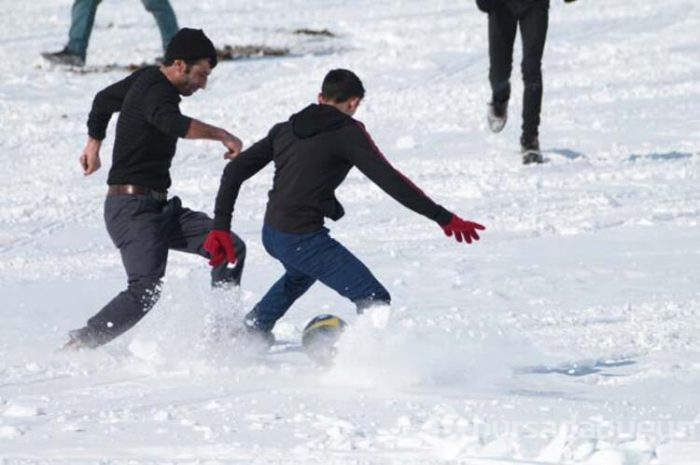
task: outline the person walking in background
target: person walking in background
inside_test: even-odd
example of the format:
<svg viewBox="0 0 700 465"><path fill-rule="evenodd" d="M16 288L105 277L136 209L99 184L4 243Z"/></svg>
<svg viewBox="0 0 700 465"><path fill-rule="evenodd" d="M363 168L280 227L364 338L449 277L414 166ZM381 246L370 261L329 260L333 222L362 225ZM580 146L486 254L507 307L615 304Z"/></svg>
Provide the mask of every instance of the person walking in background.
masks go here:
<svg viewBox="0 0 700 465"><path fill-rule="evenodd" d="M242 149L241 141L227 131L181 114L179 108L180 96L188 96L205 87L210 73L217 63L216 52L212 43L201 30L183 28L173 38L167 47L164 63L160 66L144 67L96 94L88 120L88 140L80 160L85 175L90 175L100 168L99 150L112 114L120 111L117 123L112 162L107 181L109 186L104 206L104 217L108 233L120 252L128 280L128 287L113 299L88 321L85 327L71 331L65 349L94 348L110 341L135 325L157 303L170 249L197 254L218 263L211 271L213 286L234 287L239 284L245 257L245 245L239 237L228 230L230 248L225 251L232 264L222 263L221 257L207 253L204 247L205 238L213 226L213 220L204 213L184 208L178 197L167 198L167 190L171 185L170 169L178 138L218 140L227 148L225 158L234 159Z"/></svg>
<svg viewBox="0 0 700 465"><path fill-rule="evenodd" d="M496 134L505 127L508 115L508 105L511 94L510 78L512 69L513 51L517 27L520 29L523 50L521 68L524 87L522 115L522 131L520 141L523 164L543 162L539 141L539 130L543 91L541 65L548 27L549 0L476 0L479 9L488 13L489 58L490 62L489 77L492 93L487 116L490 129ZM564 0L568 3L576 0Z"/></svg>
<svg viewBox="0 0 700 465"><path fill-rule="evenodd" d="M480 239L477 231L485 228L480 224L462 219L434 202L407 178L394 168L376 146L363 124L353 118L365 93L362 82L352 71L336 69L329 72L324 79L318 101L295 114L287 121L276 124L267 135L228 164L224 170L216 200L213 228L204 245L212 256L222 256L221 261L234 261L235 257L226 257L225 251L231 249L229 233L234 206L242 183L272 162L275 170L264 220L262 239L266 251L284 265L285 273L245 317L242 337L254 346L267 347L274 342L272 330L277 320L318 280L353 302L359 314L369 306L390 303L390 294L364 264L351 252L331 237L324 223L326 217L337 222L345 213L334 192L342 183L351 169L355 166L373 182L401 204L439 225L446 235L455 237L456 241L468 243Z"/></svg>
<svg viewBox="0 0 700 465"><path fill-rule="evenodd" d="M44 52L41 56L53 63L74 66L85 66L86 54L93 26L97 8L101 0L74 0L71 12L71 23L68 44L59 52ZM178 31L178 26L175 14L168 0L141 0L146 10L153 14L160 32L164 52L171 39Z"/></svg>

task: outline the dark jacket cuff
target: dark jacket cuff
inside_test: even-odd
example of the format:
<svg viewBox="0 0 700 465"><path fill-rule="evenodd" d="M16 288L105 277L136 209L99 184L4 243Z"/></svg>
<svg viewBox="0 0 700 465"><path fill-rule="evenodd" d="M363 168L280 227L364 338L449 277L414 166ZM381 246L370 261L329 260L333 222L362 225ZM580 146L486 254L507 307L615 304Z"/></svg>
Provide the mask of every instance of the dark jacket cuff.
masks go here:
<svg viewBox="0 0 700 465"><path fill-rule="evenodd" d="M447 210L441 206L439 206L439 210L434 219L440 226L444 226L448 224L451 220L453 215L453 213Z"/></svg>
<svg viewBox="0 0 700 465"><path fill-rule="evenodd" d="M218 230L230 231L231 225L231 220L232 220L231 216L216 215L214 218L213 229Z"/></svg>
<svg viewBox="0 0 700 465"><path fill-rule="evenodd" d="M104 139L106 135L106 131L104 130L97 130L92 128L88 128L88 136L93 139L100 140L100 141Z"/></svg>

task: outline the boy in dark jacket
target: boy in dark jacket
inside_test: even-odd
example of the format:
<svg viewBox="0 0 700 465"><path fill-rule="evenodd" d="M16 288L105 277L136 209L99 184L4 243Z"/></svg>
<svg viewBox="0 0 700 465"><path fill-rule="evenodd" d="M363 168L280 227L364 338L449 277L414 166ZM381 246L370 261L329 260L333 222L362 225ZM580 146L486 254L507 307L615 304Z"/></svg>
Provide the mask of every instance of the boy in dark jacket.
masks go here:
<svg viewBox="0 0 700 465"><path fill-rule="evenodd" d="M281 262L286 271L245 318L243 323L249 334L260 338L269 344L274 340L271 332L277 320L282 317L292 304L318 280L354 302L359 313L373 304L390 304L390 295L364 264L342 245L330 237L323 219L338 220L344 215L343 208L335 196L335 190L355 166L387 193L408 208L438 223L447 235L468 243L480 239L476 231L485 229L480 224L463 220L434 202L389 163L374 143L363 124L352 118L365 94L360 78L350 71L336 68L326 75L317 104L310 105L286 121L275 125L266 136L228 164L224 171L216 200L214 226L204 244L216 265L227 260L232 263L237 261L229 232L233 209L241 184L271 162L275 164L275 172L265 216L262 234L263 244L269 254Z"/></svg>
<svg viewBox="0 0 700 465"><path fill-rule="evenodd" d="M518 26L522 37L523 56L521 66L524 87L522 117L521 153L525 164L543 162L538 136L543 91L541 65L548 26L549 0L477 0L478 7L488 14L489 53L490 62L489 79L492 90L492 97L487 115L490 128L495 133L500 132L506 124L508 103L510 96L510 77L512 68L513 47ZM575 0L564 0L568 3Z"/></svg>

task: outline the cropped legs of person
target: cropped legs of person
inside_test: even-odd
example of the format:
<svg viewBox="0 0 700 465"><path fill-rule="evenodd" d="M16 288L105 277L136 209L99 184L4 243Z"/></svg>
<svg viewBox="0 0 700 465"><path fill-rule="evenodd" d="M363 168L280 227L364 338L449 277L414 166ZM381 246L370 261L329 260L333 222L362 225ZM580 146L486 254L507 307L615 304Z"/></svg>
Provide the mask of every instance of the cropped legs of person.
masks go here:
<svg viewBox="0 0 700 465"><path fill-rule="evenodd" d="M510 97L511 90L510 83L514 43L518 26L520 27L523 55L521 66L524 88L523 97L521 146L537 140L543 92L541 65L548 26L548 2L540 1L516 15L506 4L496 3L489 15L489 50L490 62L489 79L492 91L492 103L505 108Z"/></svg>
<svg viewBox="0 0 700 465"><path fill-rule="evenodd" d="M69 31L69 41L67 45L66 50L72 54L80 57L85 60L87 50L97 10L100 0L75 0L72 6L71 13L71 25Z"/></svg>
<svg viewBox="0 0 700 465"><path fill-rule="evenodd" d="M69 39L65 52L81 58L84 62L98 7L102 0L74 0L71 11L71 25L69 31ZM163 50L165 50L169 42L179 29L175 13L168 0L142 0L144 8L153 15L160 32Z"/></svg>
<svg viewBox="0 0 700 465"><path fill-rule="evenodd" d="M355 303L358 313L362 313L367 307L378 304L389 304L391 299L389 293L373 275L367 267L340 243L330 237L327 228L308 234L290 234L277 231L265 225L263 231L263 243L268 253L282 263L286 272L270 289L256 306L246 316L244 322L247 328L263 333L269 333L294 302L302 295L318 280Z"/></svg>
<svg viewBox="0 0 700 465"><path fill-rule="evenodd" d="M182 208L180 199L175 197L166 202L140 195L108 196L105 202L105 220L110 237L119 249L128 280L128 287L114 298L94 316L88 320L86 327L71 332L71 339L78 345L92 348L105 344L133 327L158 301L170 249L199 255L209 259L208 253L203 249L202 244L214 221L203 213ZM212 284L239 283L245 260L245 245L237 235L231 233L238 259L235 267L229 268L225 263L211 270Z"/></svg>
<svg viewBox="0 0 700 465"><path fill-rule="evenodd" d="M153 15L157 24L161 37L163 49L165 51L169 42L179 29L175 13L169 1L167 0L142 0L143 5L147 11Z"/></svg>

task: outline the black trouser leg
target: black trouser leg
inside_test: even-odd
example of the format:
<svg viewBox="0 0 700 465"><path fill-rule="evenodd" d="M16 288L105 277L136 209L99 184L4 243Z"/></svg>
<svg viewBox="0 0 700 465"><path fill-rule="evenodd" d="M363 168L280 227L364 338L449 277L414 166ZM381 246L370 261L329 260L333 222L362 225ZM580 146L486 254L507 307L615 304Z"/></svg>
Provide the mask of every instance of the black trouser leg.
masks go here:
<svg viewBox="0 0 700 465"><path fill-rule="evenodd" d="M174 220L174 226L169 237L169 248L175 250L199 255L205 258L210 258L209 254L203 247L204 240L213 227L213 219L204 213L182 208ZM231 231L231 237L237 260L235 266L231 267L225 262L211 269L212 285L216 286L230 284L239 285L246 257L246 246L242 239Z"/></svg>
<svg viewBox="0 0 700 465"><path fill-rule="evenodd" d="M128 288L119 294L88 321L88 328L97 345L106 343L130 329L154 306L160 295L161 280L165 273L169 248L210 258L202 246L204 239L213 225L213 220L203 213L182 208L180 199L175 197L167 202L160 202L146 196L127 195L106 198L105 207L105 219L108 231L115 245L119 248L128 279ZM212 280L239 283L245 260L245 245L239 237L231 233L238 258L236 266L230 269L223 265L212 270Z"/></svg>
<svg viewBox="0 0 700 465"><path fill-rule="evenodd" d="M168 254L168 236L170 227L171 205L160 202L146 196L134 195L107 197L105 204L105 220L110 237L119 249L128 280L128 288L119 294L88 321L88 328L97 345L106 343L130 329L152 308L159 298L161 281L165 273Z"/></svg>
<svg viewBox="0 0 700 465"><path fill-rule="evenodd" d="M522 118L522 136L524 140L531 140L538 136L538 132L542 102L543 90L541 66L548 26L548 3L544 2L534 6L524 13L519 19L523 51L523 57L521 65L524 86Z"/></svg>
<svg viewBox="0 0 700 465"><path fill-rule="evenodd" d="M490 65L489 72L489 79L492 91L492 102L503 102L508 100L510 96L510 79L512 68L513 49L517 27L517 18L505 5L500 2L495 3L488 16L489 50Z"/></svg>

